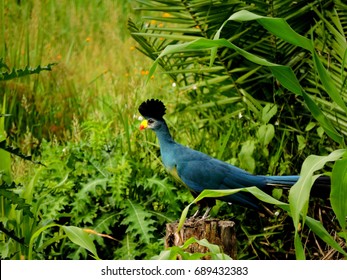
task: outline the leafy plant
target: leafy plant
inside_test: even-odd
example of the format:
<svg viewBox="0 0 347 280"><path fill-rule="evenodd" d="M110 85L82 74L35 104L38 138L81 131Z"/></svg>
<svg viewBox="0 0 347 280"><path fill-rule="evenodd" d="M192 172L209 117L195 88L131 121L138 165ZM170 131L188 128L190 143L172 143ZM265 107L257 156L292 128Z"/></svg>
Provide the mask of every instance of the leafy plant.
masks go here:
<svg viewBox="0 0 347 280"><path fill-rule="evenodd" d="M57 64L55 63L51 63L45 66L40 66L40 65L35 68L30 68L32 67L27 66L23 69L17 69L13 68L10 72L10 70L9 66L5 64L3 58L0 58L0 69L6 68L6 71L0 72L0 82L3 81L10 80L16 78L18 78L34 74L38 74L43 71L51 71L53 66Z"/></svg>
<svg viewBox="0 0 347 280"><path fill-rule="evenodd" d="M168 121L176 140L256 173L286 174L299 172L302 161L310 154L326 155L343 147L324 133L323 127L310 113L303 98L281 86L266 66L255 64L229 48L219 47L212 57L210 49L173 53L158 59L158 63L168 78L162 79L157 72L149 76L150 60L135 51L134 42L123 29L131 6L137 6L127 25L138 42L137 48L154 61L168 45L191 42L197 39L212 39L223 24L220 36L245 51L275 64L290 66L302 87L339 134L345 136L346 114L332 100L320 78L311 52L271 34L256 21L225 21L236 12L245 10L264 16L284 18L297 33L312 41L319 59L345 100L345 5L340 1L256 1L246 2L230 0L146 1L131 2L127 1L53 1L46 5L35 0L7 2L6 9L0 9L0 39L1 74L18 78L1 82L0 143L1 196L0 251L3 259L150 259L162 250L164 224L178 219L181 211L191 200L190 194L170 179L160 163L158 148L153 134L137 132L136 105L148 98L163 98L168 107ZM221 218L243 220L242 224L236 223L240 259L294 258L293 240L295 229L286 209L275 208L276 214L270 217L252 211L218 202L210 213ZM329 162L320 172L332 169L332 188L331 200L334 211L323 201L311 201L306 218L300 213L301 228L299 234L307 258L332 257L327 252L335 252L334 259L344 255L331 247L338 241L343 249L345 205L341 193L345 186L338 177L346 173L344 156L333 164ZM185 254L182 248L172 248L159 255L163 258L182 256L191 259L201 256ZM220 258L220 251L210 243L210 258ZM287 201L287 192L275 192L276 201ZM326 231L338 233L332 242ZM42 69L39 75L17 76L34 72ZM51 65L53 72L43 70ZM11 156L10 152L17 152L18 156ZM54 67L49 61L59 62ZM145 77L150 80L145 87Z"/></svg>
<svg viewBox="0 0 347 280"><path fill-rule="evenodd" d="M127 206L124 210L125 219L121 223L128 226L126 233L131 232L135 236L139 236L139 240L145 244L149 244L154 237L153 232L155 228L153 227L154 221L151 214L147 212L139 205L134 203L127 199Z"/></svg>
<svg viewBox="0 0 347 280"><path fill-rule="evenodd" d="M250 192L260 200L270 204L273 204L288 212L292 218L296 229L294 240L296 249L296 255L298 259L305 259L305 254L300 239L298 226L305 224L318 236L336 250L347 257L347 254L322 225L319 221L313 219L307 216L307 211L309 199L309 195L313 181L318 177L317 175L313 176L314 172L322 168L325 163L329 161L338 161L342 156L346 156L346 150L336 150L329 155L324 157L312 156L308 157L303 164L302 170L300 175L300 179L291 189L289 193L289 204L277 200L255 187L241 189L227 190L205 190L192 202L183 210L178 227L178 231L182 228L188 213L189 208L194 204L207 197L219 197L236 193L240 191ZM345 223L346 211L345 206L337 202L331 202L335 205L334 210L342 214L343 220L339 221L342 229L341 236L345 237L346 232ZM338 197L344 197L346 193L345 184L341 184L344 188L337 187L333 183L332 189L335 194L334 200ZM345 171L345 165L344 167L338 171ZM337 168L341 168L339 164Z"/></svg>
<svg viewBox="0 0 347 280"><path fill-rule="evenodd" d="M34 216L33 220L20 224L32 223L33 226L24 244L29 244L30 239L29 253L22 253L27 257L38 259L53 258L63 258L82 259L90 258L89 251L93 258L148 258L159 252L163 242L160 238L162 225L171 217L178 216L173 210L165 206L176 197L175 189L170 182L161 182L161 188L155 183L160 181L155 177L143 178L139 176L137 159L118 147L126 147L123 136L119 135L115 138L110 128L111 122L103 124L94 121L90 121L75 129L81 133L78 142L69 142L65 145L43 141L42 146L42 157L45 161L45 166L36 169L30 182L23 181L23 194L26 198L27 203L31 205ZM93 244L92 240L97 243L97 254Z"/></svg>
<svg viewBox="0 0 347 280"><path fill-rule="evenodd" d="M3 241L1 245L3 253L2 257L6 258L12 254L17 254L22 257L23 251L27 251L28 243L28 237L34 224L34 215L31 209L30 191L24 192L24 196L17 192L21 187L21 186L12 181L11 170L11 155L19 157L25 160L40 164L40 162L35 162L30 155L28 156L23 154L20 149L11 147L7 144L3 117L11 115L4 113L0 115L1 120L0 127L0 158L1 156L0 171L1 176L0 179L0 204L2 211L1 216L0 227L3 234ZM0 82L33 74L37 74L44 70L48 70L50 71L53 64L43 67L39 66L34 69L27 67L24 69L12 69L12 72L0 72ZM9 71L9 67L0 58L0 69L6 68ZM3 113L6 109L6 97L4 94L2 103ZM8 240L4 237L7 236Z"/></svg>
<svg viewBox="0 0 347 280"><path fill-rule="evenodd" d="M199 109L203 107L207 115L213 109L214 118L223 122L231 117L230 112L244 105L252 114L252 118L260 119L259 113L267 102L279 104L279 112L276 122L281 124L280 128L288 133L287 137L302 139L305 134L305 139L318 139L315 130L303 130L310 122L320 131L322 127L306 113L302 100L279 87L277 81L262 64L272 60L273 66L277 63L290 66L294 73L300 77L302 87L307 93L316 92L316 83L307 83L306 78L310 76L309 81L316 81L316 76L310 55L311 48L304 50L284 38L275 36L249 18L239 23L233 20L228 20L231 15L236 19L236 12L243 9L263 15L285 18L299 34L309 34L319 26L320 36L324 36L324 23L320 22L325 11L329 17L334 14L326 11L336 9L336 16L341 15L339 24L339 17L326 19L337 24L329 27L334 29L338 44L324 45L325 50L319 50L321 54L329 52L330 46L337 49L331 50L335 55L343 57L343 34L338 28L343 28L343 7L340 2L323 4L319 1L299 2L292 6L290 1L276 1L247 3L232 1L213 1L209 2L199 1L141 1L138 9L144 12L145 23L141 25L129 21L129 28L134 39L138 41L140 51L156 61L177 85L177 91L192 100L190 106L178 107L179 109L194 110L194 114L201 115ZM293 166L298 166L308 154L326 152L323 147L307 143L305 150L301 149L299 158L294 158ZM335 122L330 112L329 102L320 101L326 119L332 120L342 132L341 123L345 123L343 113L338 112ZM310 40L298 35L298 44L304 42L305 46L312 46ZM173 51L164 55L163 51L168 45L167 52L175 46L177 51ZM265 58L250 63L248 55L257 60L257 57ZM223 38L224 42L210 40L216 36ZM287 27L281 34L293 35ZM189 45L194 41L190 50L183 48L184 44ZM285 149L290 149L290 143L283 143ZM336 73L334 80L340 80L340 76ZM306 97L315 100L319 95ZM245 58L238 52L248 53ZM297 115L295 111L302 111L304 114ZM325 5L324 12L320 10L321 5ZM299 90L297 86L295 94L301 94ZM320 133L319 138L327 142ZM278 24L281 19L274 19ZM153 76L151 71L147 77ZM209 46L204 45L208 41Z"/></svg>
<svg viewBox="0 0 347 280"><path fill-rule="evenodd" d="M229 256L221 252L220 248L216 245L209 243L206 239L198 240L192 237L185 241L185 243L181 246L174 246L167 249L168 250L161 251L159 255L151 258L154 260L174 260L178 259L187 260L195 260L204 258L208 258L214 260L232 260ZM208 248L209 252L205 253L189 253L185 251L192 243L198 243L199 245L204 246Z"/></svg>
<svg viewBox="0 0 347 280"><path fill-rule="evenodd" d="M202 32L194 36L186 33L190 31L177 28L173 25L168 28L151 27L135 28L133 23L129 23L129 28L140 45L143 52L153 59L154 63L149 72L149 78L153 75L157 65L161 66L167 74L186 89L194 90L203 85L203 90L196 92L205 97L213 92L213 98L217 101L226 99L224 91L241 96L244 104L259 118L262 106L259 101L268 101L269 92L264 92L267 87L258 86L270 77L263 72L266 68L270 69L274 78L273 85L278 82L286 89L300 97L320 126L331 139L337 143L336 147L345 147L344 137L345 133L346 104L345 79L344 75L345 69L344 59L346 52L343 18L344 10L340 2L333 3L327 17L323 17L322 13L314 1L303 6L300 12L290 14L290 9L277 10L283 2L273 1L272 14L288 13L286 19L277 17L265 17L251 12L249 8L234 13L230 8L230 13L220 24L214 25L219 19L208 23L209 32ZM309 191L314 180L313 172L323 167L317 162L313 163L314 156L309 156L304 163L300 180L291 190L289 196L289 205L284 207L292 217L296 229L294 239L297 259L306 258L298 233L300 218L307 225L326 242L341 253L346 254L317 221L312 220L306 216L308 204ZM189 22L195 13L207 22L214 10L230 3L225 1L220 6L216 3L211 4L212 13L196 4L200 1L193 2L184 2L179 10L182 15L182 11L191 12L189 16L178 16L168 0L155 10L172 14L167 20L162 17L147 17L147 19L169 22L177 25L182 24L193 26ZM292 22L310 11L309 7L313 7L314 16L322 20L314 25L305 31L305 27L296 25L296 29L313 36L311 40L299 34L291 28L287 21ZM337 150L326 158L335 161L338 168L342 170L340 159L345 150ZM337 67L331 72L324 67L331 67L326 58L331 50L334 50L334 62ZM273 59L269 53L273 50L286 52L289 57L275 58L275 62L268 62ZM303 125L291 121L290 118L281 120L283 127L294 125L295 129L302 130ZM237 68L245 64L243 71L249 71L243 76L238 75L232 66L234 61L238 62ZM305 57L305 61L310 67L305 69L304 75L300 71L302 62L296 59L296 55ZM272 96L278 104L284 90L280 88ZM147 6L146 10L154 12L155 1L141 2ZM284 106L280 109L287 112L284 116L293 116L294 111L289 107ZM264 137L267 127L270 136L272 128L263 126L258 133ZM260 33L259 28L254 25L255 20L270 33ZM304 144L303 137L299 135L297 137L301 151ZM273 42L267 47L268 53L262 50L267 40ZM332 192L342 187L333 182L337 179L333 179ZM346 217L346 211L339 207L340 217ZM253 88L246 84L248 79L258 87ZM170 32L182 32L182 35L166 35ZM315 86L324 92L320 94L316 88L312 89L314 79ZM223 55L231 61L226 67L225 61ZM164 38L165 42L158 43L157 37ZM327 33L332 34L328 41L324 39ZM247 61L253 62L253 69L248 66ZM305 189L306 196L297 195ZM257 32L265 39L259 40ZM197 77L203 79L203 83L199 83ZM235 29L237 34L229 35ZM263 95L258 95L259 90L263 91ZM187 215L187 207L182 215ZM346 187L347 181L340 184ZM193 62L192 57L201 64ZM308 123L306 131L311 130ZM301 183L306 179L307 185ZM217 67L222 63L224 68ZM245 60L239 60L240 55ZM253 150L249 146L246 150ZM198 29L203 25L197 25ZM339 154L336 158L333 154ZM342 233L346 228L342 227ZM240 22L239 26L234 25Z"/></svg>

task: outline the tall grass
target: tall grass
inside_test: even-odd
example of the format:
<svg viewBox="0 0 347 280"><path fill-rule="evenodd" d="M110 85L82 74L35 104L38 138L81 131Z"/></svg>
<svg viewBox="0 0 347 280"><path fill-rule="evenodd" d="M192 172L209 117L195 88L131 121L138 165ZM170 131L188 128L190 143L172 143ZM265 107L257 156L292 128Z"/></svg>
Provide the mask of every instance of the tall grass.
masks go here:
<svg viewBox="0 0 347 280"><path fill-rule="evenodd" d="M0 83L0 99L2 112L12 116L0 119L6 123L0 128L3 139L9 140L27 154L36 150L42 155L40 159L48 167L41 167L15 159L11 167L14 182L23 184L13 191L22 199L22 208L30 206L32 217L15 209L15 205L2 197L3 209L1 218L12 236L1 234L0 239L2 247L1 254L7 258L88 258L87 250L99 258L148 258L161 249L164 223L179 217L181 211L191 200L190 194L166 177L158 157L154 135L150 133L142 134L137 133L137 106L147 98L163 98L168 108L167 120L176 140L256 173L269 171L284 174L300 167L293 167L292 152L282 148L282 144L287 141L288 131L275 128L274 138L280 143L275 145L260 137L261 133L269 124L269 120L255 121L253 113L238 105L239 98L230 97L216 100L210 96L204 97L193 90L175 87L170 78L162 78L156 72L145 87L151 62L136 50L135 42L129 38L126 26L129 14L135 22L140 20L131 11L131 1L55 1L51 0L13 1L0 0L0 52L0 56L9 67L20 68L57 63L53 71ZM250 219L256 213L219 203L212 212L228 218L232 216L243 221L238 233L240 251L239 258L275 258L294 257L289 242L292 228L288 227L287 216L284 212L272 219L258 217ZM72 229L86 236L79 228L86 228L90 232L113 235L117 241L102 240L100 236L95 237L97 256L92 246L82 248L66 241ZM194 106L176 106L177 102L196 96ZM214 106L228 105L221 118ZM282 229L281 240L277 239L278 227ZM266 113L258 105L259 116ZM266 223L267 229L259 233L258 229L263 227ZM258 163L248 165L244 160ZM153 21L146 21L144 25L151 25ZM206 97L211 99L209 103L205 103ZM18 237L19 243L12 237Z"/></svg>
<svg viewBox="0 0 347 280"><path fill-rule="evenodd" d="M0 85L2 100L4 92L8 95L7 112L12 114L12 118L6 120L5 126L10 135L16 138L20 136L22 143L24 133L40 140L42 137L52 139L53 135L62 140L70 135L73 119L116 117L118 105L122 109L122 113L129 118L133 115L138 103L148 94L152 96L159 94L158 85L154 81L152 89L143 88L144 76L149 67L148 60L135 51L134 42L129 38L126 28L126 20L131 11L130 4L126 1L20 1L2 1L1 20L0 25L2 26L0 38L5 38L0 47L0 57L4 58L5 63L11 67L22 68L26 66L35 66L41 64L58 63L52 72L29 78L25 78Z"/></svg>
<svg viewBox="0 0 347 280"><path fill-rule="evenodd" d="M65 241L72 229L79 233L82 241L88 234L70 226L91 227L100 231L118 235L119 242L124 245L123 251L133 258L138 255L144 257L145 253L137 248L141 243L137 241L137 224L133 222L125 200L137 206L134 211L145 215L149 224L153 222L153 216L144 207L152 209L152 200L146 204L141 202L141 191L147 179L138 173L141 168L149 177L153 177L146 165L138 166L139 156L134 159L134 151L140 146L136 140L137 106L146 98L163 96L162 86L166 83L154 78L151 87L144 87L145 77L151 63L135 50L135 45L128 35L126 24L131 8L127 1L6 1L0 0L0 57L9 68L18 69L56 63L52 71L15 79L0 83L1 114L6 114L6 118L1 117L1 140L5 139L12 145L19 147L26 154L38 152L47 167L42 167L14 158L10 169L10 155L0 148L0 157L6 156L6 165L1 157L0 174L12 170L12 179L16 184L4 183L5 177L0 175L1 195L1 257L14 259L29 258L88 258L85 248L95 255L91 246L85 247L70 238L77 246ZM98 252L108 251L101 254L103 258L123 257L121 251L115 252L120 243L113 243L110 248L99 239ZM99 192L100 181L110 195L109 199ZM145 200L157 185L146 186ZM86 194L91 203L87 207L80 194ZM160 245L160 241L149 246L148 253ZM71 219L72 211L82 211L74 215L78 220ZM96 188L95 198L90 192L90 188ZM128 220L121 223L121 218L129 216ZM122 181L127 176L133 180ZM131 243L133 251L126 247ZM125 235L128 241L122 242ZM152 233L153 226L147 231ZM116 191L122 189L122 193Z"/></svg>

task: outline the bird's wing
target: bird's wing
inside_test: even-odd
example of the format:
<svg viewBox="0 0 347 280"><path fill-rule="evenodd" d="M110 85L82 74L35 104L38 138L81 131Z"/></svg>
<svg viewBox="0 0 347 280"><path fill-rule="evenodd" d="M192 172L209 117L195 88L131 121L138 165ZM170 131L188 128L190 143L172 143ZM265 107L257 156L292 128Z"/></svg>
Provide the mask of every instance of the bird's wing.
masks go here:
<svg viewBox="0 0 347 280"><path fill-rule="evenodd" d="M181 156L177 157L176 166L177 174L180 179L189 188L196 193L200 193L205 189L213 189L218 190L242 188L252 186L262 187L264 184L264 180L230 164L224 162L213 158L194 150L187 149ZM245 205L254 207L254 198L248 194L240 191L239 193L221 198L222 200L239 203Z"/></svg>

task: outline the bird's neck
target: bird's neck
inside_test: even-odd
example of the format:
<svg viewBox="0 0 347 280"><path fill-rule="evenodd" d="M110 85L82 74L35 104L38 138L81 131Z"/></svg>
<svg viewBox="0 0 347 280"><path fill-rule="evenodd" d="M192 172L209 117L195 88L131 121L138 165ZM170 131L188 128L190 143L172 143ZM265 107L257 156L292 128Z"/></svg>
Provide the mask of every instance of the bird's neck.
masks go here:
<svg viewBox="0 0 347 280"><path fill-rule="evenodd" d="M163 122L163 123L159 129L155 131L157 137L159 141L160 147L162 148L167 147L165 146L174 142L172 137L167 126L165 122Z"/></svg>
<svg viewBox="0 0 347 280"><path fill-rule="evenodd" d="M160 150L162 161L165 167L171 172L175 166L175 161L174 157L175 149L176 144L173 139L165 122L162 123L162 124L155 132L158 139L159 140Z"/></svg>

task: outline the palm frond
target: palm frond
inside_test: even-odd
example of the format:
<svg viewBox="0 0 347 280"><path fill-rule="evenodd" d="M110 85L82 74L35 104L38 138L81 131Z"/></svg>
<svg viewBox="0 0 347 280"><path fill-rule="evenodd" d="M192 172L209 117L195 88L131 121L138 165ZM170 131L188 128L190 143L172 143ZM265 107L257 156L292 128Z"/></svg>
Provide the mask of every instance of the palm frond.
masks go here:
<svg viewBox="0 0 347 280"><path fill-rule="evenodd" d="M212 39L217 31L231 15L240 10L247 10L261 15L284 18L297 33L313 39L324 66L329 72L342 99L346 102L347 77L346 72L347 59L346 42L347 16L345 5L340 1L317 0L305 1L274 0L270 1L258 0L245 2L234 0L219 1L215 0L141 0L137 9L143 13L144 24L138 25L129 21L129 28L134 38L140 45L139 49L154 61L166 46L192 41L198 38ZM197 98L215 102L232 97L242 98L244 107L259 101L262 104L275 101L283 106L281 113L281 122L296 128L303 127L311 120L309 113L293 119L293 107L302 112L306 110L303 102L293 94L288 94L281 89L267 68L260 67L237 54L233 49L219 48L216 54L213 65L211 65L211 52L198 50L171 54L162 58L159 63L164 73L174 80L182 92L190 94L196 103ZM227 21L219 37L226 39L241 48L275 63L291 66L305 89L319 105L328 118L334 122L341 133L346 134L346 113L333 102L318 78L310 52L276 37L268 32L255 21L243 22Z"/></svg>

